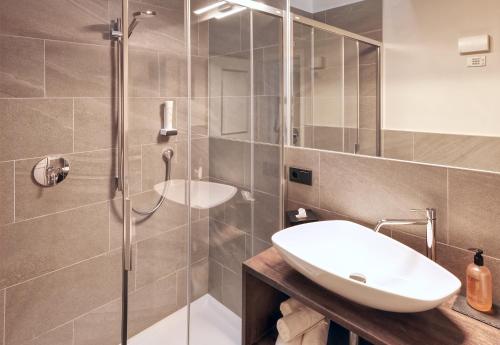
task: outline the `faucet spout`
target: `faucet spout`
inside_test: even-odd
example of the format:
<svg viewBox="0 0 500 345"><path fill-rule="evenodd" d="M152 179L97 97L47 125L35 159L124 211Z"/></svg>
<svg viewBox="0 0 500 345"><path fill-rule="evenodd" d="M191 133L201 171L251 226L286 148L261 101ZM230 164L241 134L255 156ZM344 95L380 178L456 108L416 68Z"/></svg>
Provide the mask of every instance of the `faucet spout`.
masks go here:
<svg viewBox="0 0 500 345"><path fill-rule="evenodd" d="M374 232L379 232L384 226L391 225L426 225L426 253L428 258L436 262L436 209L432 208L426 208L428 209L420 210L412 209L411 212L425 212L426 219L383 219L377 222L376 226L374 228Z"/></svg>

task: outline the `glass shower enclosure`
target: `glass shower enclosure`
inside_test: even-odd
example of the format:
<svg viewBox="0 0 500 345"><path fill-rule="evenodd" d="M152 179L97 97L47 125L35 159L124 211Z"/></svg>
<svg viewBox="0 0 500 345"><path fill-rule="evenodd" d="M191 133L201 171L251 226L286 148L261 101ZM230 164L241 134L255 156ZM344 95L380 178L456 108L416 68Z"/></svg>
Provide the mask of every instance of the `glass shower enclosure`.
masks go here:
<svg viewBox="0 0 500 345"><path fill-rule="evenodd" d="M122 217L121 232L123 271L121 307L121 344L239 344L241 340L241 265L244 260L271 246L270 236L282 226L283 203L282 182L283 151L282 126L284 107L284 21L285 5L275 1L273 6L252 1L186 1L175 9L173 3L123 1L112 34L117 60L116 108L118 116L117 147L118 186L122 195L117 213Z"/></svg>

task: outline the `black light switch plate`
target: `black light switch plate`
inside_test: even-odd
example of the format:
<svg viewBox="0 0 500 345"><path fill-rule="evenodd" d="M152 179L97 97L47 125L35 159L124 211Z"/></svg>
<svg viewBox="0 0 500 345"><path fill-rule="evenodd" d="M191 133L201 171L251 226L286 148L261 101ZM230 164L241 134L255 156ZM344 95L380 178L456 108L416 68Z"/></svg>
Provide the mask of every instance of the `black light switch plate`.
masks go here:
<svg viewBox="0 0 500 345"><path fill-rule="evenodd" d="M290 181L311 186L312 184L312 172L311 170L307 170L291 167L289 169L289 179Z"/></svg>

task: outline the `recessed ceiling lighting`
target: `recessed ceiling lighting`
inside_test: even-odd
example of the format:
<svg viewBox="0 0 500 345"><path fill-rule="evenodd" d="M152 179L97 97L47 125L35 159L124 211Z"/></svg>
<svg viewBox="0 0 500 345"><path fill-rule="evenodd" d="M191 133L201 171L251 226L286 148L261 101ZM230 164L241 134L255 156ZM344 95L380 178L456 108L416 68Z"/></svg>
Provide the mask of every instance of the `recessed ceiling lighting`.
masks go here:
<svg viewBox="0 0 500 345"><path fill-rule="evenodd" d="M244 7L236 6L226 11L221 12L217 13L214 17L216 19L221 19L229 16L243 11L247 9L246 7Z"/></svg>
<svg viewBox="0 0 500 345"><path fill-rule="evenodd" d="M206 6L194 11L194 12L196 15L200 15L209 11L213 9L215 9L226 3L226 1L220 1Z"/></svg>

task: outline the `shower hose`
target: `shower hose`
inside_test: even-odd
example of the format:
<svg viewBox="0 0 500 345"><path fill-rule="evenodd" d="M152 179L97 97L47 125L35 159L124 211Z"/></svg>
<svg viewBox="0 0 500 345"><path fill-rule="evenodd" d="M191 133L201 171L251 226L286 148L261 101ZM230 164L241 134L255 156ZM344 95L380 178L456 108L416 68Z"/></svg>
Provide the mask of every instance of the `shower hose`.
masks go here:
<svg viewBox="0 0 500 345"><path fill-rule="evenodd" d="M166 199L165 195L168 188L167 183L170 179L171 167L171 161L174 154L173 149L168 149L163 152L162 156L165 161L165 181L163 185L163 189L161 195L159 199L154 207L148 210L144 210L133 208L132 209L134 212L140 215L147 216L153 215L162 205Z"/></svg>

